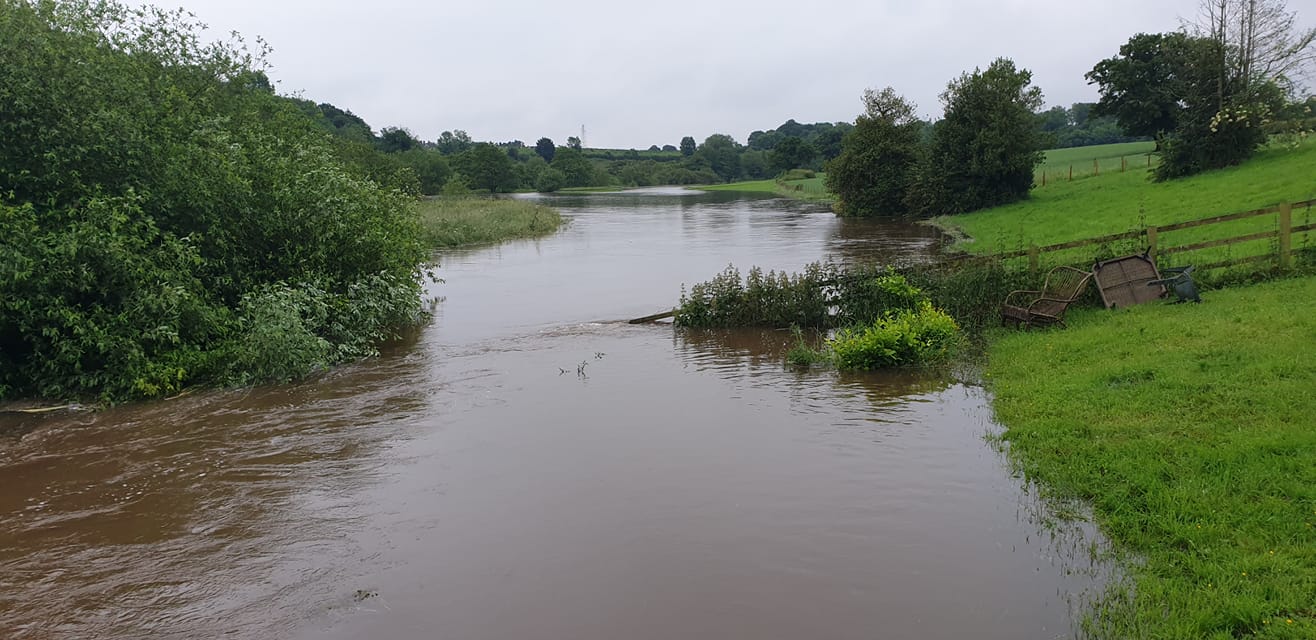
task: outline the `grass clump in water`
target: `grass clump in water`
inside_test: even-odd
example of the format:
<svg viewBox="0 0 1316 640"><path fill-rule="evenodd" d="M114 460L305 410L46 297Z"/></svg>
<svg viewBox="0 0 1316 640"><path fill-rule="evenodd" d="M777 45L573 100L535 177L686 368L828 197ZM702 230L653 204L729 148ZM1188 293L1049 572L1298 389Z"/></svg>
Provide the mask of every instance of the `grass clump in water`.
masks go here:
<svg viewBox="0 0 1316 640"><path fill-rule="evenodd" d="M1115 546L1136 560L1126 563L1130 584L1115 585L1098 607L1091 631L1099 637L1229 638L1233 637L1316 638L1316 436L1311 416L1316 415L1316 320L1309 301L1316 299L1316 276L1211 292L1201 305L1150 304L1119 311L1072 310L1067 331L1002 333L990 346L987 376L1012 461L1031 479L1059 498L1076 498L1091 504L1096 521Z"/></svg>
<svg viewBox="0 0 1316 640"><path fill-rule="evenodd" d="M444 248L493 243L507 240L539 237L551 234L558 230L564 222L560 214L550 207L523 200L470 197L443 197L423 200L418 205L425 238L433 248Z"/></svg>
<svg viewBox="0 0 1316 640"><path fill-rule="evenodd" d="M870 325L843 328L827 343L837 367L849 369L873 369L897 366L928 364L943 361L949 357L960 338L959 327L949 315L924 300L915 309L901 309L888 313Z"/></svg>

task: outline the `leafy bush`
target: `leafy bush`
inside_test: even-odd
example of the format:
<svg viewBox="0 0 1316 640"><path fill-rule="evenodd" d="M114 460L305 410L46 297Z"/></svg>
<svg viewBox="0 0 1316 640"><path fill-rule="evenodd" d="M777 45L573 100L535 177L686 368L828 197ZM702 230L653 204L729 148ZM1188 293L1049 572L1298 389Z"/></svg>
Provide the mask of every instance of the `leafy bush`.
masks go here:
<svg viewBox="0 0 1316 640"><path fill-rule="evenodd" d="M924 301L915 310L900 309L866 326L840 329L828 344L838 367L853 369L872 369L885 367L931 363L948 358L959 339L959 327L949 315L933 307L930 302Z"/></svg>
<svg viewBox="0 0 1316 640"><path fill-rule="evenodd" d="M771 271L765 274L757 267L752 268L743 282L738 270L732 265L708 282L693 285L688 295L683 292L674 320L677 325L689 327L724 327L747 326L785 327L796 325L803 327L827 326L830 302L825 290L826 283L834 279L837 272L835 266L812 263L798 274Z"/></svg>
<svg viewBox="0 0 1316 640"><path fill-rule="evenodd" d="M694 327L735 327L739 326L829 328L869 323L894 311L916 309L929 296L911 281L911 277L918 278L920 284L936 284L936 279L912 268L903 273L891 267L854 267L844 269L830 263L811 263L798 274L771 272L765 274L755 266L743 280L738 270L732 265L708 282L693 285L688 294L683 292L675 317L677 326ZM1003 292L996 300L996 305L1005 296Z"/></svg>
<svg viewBox="0 0 1316 640"><path fill-rule="evenodd" d="M371 155L336 140L294 101L273 94L255 56L237 43L201 44L201 27L184 13L105 2L19 2L0 3L0 160L0 351L0 398L27 395L121 399L168 394L188 384L292 378L371 351L371 345L420 316L418 265L427 258L410 193L416 191L417 173L407 166L375 163Z"/></svg>

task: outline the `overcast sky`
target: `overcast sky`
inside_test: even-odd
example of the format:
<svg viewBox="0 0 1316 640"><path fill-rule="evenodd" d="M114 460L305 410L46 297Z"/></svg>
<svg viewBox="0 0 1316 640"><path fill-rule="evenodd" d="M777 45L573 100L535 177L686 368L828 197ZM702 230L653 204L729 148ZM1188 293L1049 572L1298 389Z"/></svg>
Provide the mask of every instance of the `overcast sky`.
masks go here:
<svg viewBox="0 0 1316 640"><path fill-rule="evenodd" d="M635 4L617 0L484 0L420 2L393 0L165 0L154 5L187 8L219 35L235 30L250 38L260 36L272 46L270 75L282 92L350 109L376 129L398 125L431 142L444 130L464 129L476 140L528 142L546 135L561 144L585 127L588 147L640 148L679 143L680 137L727 133L743 143L752 130L774 128L790 117L802 122L854 120L864 88L890 86L916 103L925 118L941 113L938 96L950 79L1003 55L1032 71L1050 106L1097 98L1082 75L1135 33L1169 31L1196 13L1198 0L1102 0L1095 2L1028 0L672 0ZM1304 25L1312 22L1316 0L1289 0Z"/></svg>

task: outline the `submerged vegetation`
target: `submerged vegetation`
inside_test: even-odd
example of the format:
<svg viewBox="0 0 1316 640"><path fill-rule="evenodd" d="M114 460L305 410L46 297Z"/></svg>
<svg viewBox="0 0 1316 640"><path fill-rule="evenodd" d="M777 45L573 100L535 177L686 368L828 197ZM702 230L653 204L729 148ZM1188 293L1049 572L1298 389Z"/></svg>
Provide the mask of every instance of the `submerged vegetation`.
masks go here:
<svg viewBox="0 0 1316 640"><path fill-rule="evenodd" d="M555 232L564 223L561 215L554 209L532 201L467 197L442 197L422 200L418 205L421 223L427 243L432 247L445 248L502 241L511 239L540 237Z"/></svg>
<svg viewBox="0 0 1316 640"><path fill-rule="evenodd" d="M812 263L799 273L764 272L755 266L742 281L739 271L731 266L708 282L696 284L681 299L674 322L681 327L732 327L747 326L791 328L798 341L787 357L790 363L800 365L831 362L842 368L864 369L933 363L947 359L960 340L960 327L950 315L934 306L925 293L901 274L890 268L859 268L844 270L833 264ZM802 328L818 330L838 329L821 350L810 348L803 339Z"/></svg>

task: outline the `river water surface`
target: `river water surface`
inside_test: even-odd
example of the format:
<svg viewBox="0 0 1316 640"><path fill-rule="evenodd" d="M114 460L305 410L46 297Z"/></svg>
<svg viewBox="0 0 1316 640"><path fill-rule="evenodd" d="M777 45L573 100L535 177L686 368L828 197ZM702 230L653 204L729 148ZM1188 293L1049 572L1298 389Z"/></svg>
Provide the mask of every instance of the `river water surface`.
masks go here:
<svg viewBox="0 0 1316 640"><path fill-rule="evenodd" d="M921 259L938 239L925 228L837 219L824 209L789 201L655 190L640 193L553 198L571 224L552 238L444 254L434 322L380 356L295 385L215 392L91 413L0 415L0 638L450 638L454 639L789 638L1069 638L1099 572L1087 562L1091 533L1047 527L1038 502L984 437L995 431L984 390L939 374L802 372L782 366L790 335L776 331L693 332L616 322L672 307L683 285L705 280L730 264L792 270L820 258L847 262Z"/></svg>

